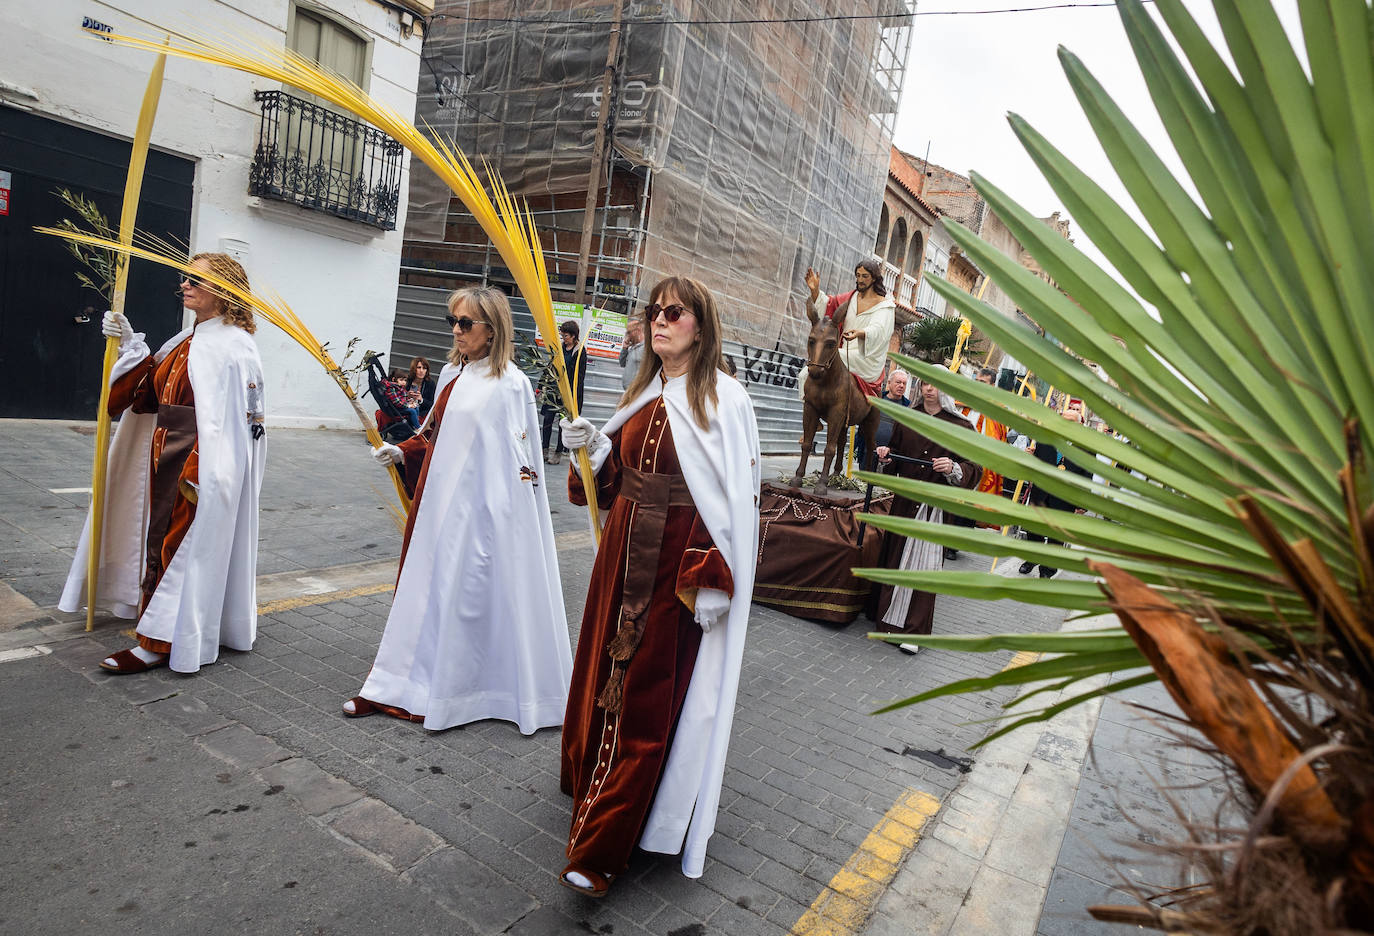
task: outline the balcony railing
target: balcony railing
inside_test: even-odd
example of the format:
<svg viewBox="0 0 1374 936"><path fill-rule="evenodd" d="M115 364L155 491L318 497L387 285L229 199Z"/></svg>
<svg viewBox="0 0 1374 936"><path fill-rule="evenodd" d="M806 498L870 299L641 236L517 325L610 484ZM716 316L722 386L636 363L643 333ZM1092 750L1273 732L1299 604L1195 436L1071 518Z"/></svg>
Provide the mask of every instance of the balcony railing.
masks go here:
<svg viewBox="0 0 1374 936"><path fill-rule="evenodd" d="M897 266L882 260L883 279L884 284L896 304L907 309L913 309L915 305L915 298L918 286L918 281L915 277L901 273Z"/></svg>
<svg viewBox="0 0 1374 936"><path fill-rule="evenodd" d="M284 201L390 231L396 227L403 153L402 145L378 130L316 104L279 91L259 91L254 94L261 107L259 138L249 180L249 194Z"/></svg>

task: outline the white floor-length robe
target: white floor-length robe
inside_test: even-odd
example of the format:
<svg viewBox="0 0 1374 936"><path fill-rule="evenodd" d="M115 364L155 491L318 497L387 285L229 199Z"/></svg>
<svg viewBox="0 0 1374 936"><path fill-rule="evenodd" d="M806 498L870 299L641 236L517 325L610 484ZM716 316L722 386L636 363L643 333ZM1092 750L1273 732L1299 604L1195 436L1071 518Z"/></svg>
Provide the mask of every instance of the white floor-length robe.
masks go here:
<svg viewBox="0 0 1374 936"><path fill-rule="evenodd" d="M194 392L199 457L197 502L194 518L139 621L137 632L171 644L170 669L190 673L216 660L220 646L249 651L256 637L256 560L258 541L258 503L265 465L266 435L253 429L265 420L261 360L254 340L246 331L217 317L196 325L188 358L188 375ZM151 443L157 416L123 412L111 444L97 603L122 618L137 615L146 545ZM91 520L89 512L59 605L65 612L84 609ZM113 381L149 356L141 333L117 361ZM154 356L159 362L192 332L188 328L170 339Z"/></svg>
<svg viewBox="0 0 1374 936"><path fill-rule="evenodd" d="M495 379L484 360L468 365L457 377L439 415L439 427L428 455L428 466L391 609L374 665L360 694L365 699L424 715L424 726L434 731L490 717L515 722L524 735L562 723L571 675L571 650L547 498L533 393L527 378L512 363Z"/></svg>

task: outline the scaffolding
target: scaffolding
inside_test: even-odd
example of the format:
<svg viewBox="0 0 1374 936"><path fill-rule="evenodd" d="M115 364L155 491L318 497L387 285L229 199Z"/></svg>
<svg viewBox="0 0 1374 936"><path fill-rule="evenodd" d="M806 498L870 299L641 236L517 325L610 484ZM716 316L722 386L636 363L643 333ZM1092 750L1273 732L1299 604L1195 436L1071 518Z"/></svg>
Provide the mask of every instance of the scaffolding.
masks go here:
<svg viewBox="0 0 1374 936"><path fill-rule="evenodd" d="M587 284L596 305L628 312L646 288L664 275L687 274L705 281L720 301L727 337L760 348L800 349L807 328L800 301L803 272L815 266L829 291L847 288L855 261L869 255L882 201L893 129L910 45L914 0L702 0L659 3L621 1L622 31L611 85L605 155ZM424 46L417 116L479 163L486 160L535 213L556 299L570 299L576 290L577 249L592 169L601 91L616 3L611 0L440 0ZM507 275L475 222L429 171L413 163L403 271L410 285L439 286L466 279L501 282Z"/></svg>

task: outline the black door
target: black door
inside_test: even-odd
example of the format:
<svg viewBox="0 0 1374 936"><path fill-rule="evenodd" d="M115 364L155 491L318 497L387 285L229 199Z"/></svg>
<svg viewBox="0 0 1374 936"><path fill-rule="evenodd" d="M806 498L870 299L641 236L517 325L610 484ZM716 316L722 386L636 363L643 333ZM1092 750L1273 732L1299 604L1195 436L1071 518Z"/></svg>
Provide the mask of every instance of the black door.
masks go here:
<svg viewBox="0 0 1374 936"><path fill-rule="evenodd" d="M116 230L131 147L128 142L18 110L0 107L0 169L11 174L8 216L0 215L0 417L93 419L98 404L104 343L99 320L107 304L96 292L81 286L74 275L82 268L59 239L32 231L36 225L52 226L67 216L79 221L54 193L62 186L93 201ZM136 225L141 230L182 246L189 240L194 161L149 151ZM181 328L182 312L175 270L135 260L130 268L125 310L136 330L145 332L152 350Z"/></svg>

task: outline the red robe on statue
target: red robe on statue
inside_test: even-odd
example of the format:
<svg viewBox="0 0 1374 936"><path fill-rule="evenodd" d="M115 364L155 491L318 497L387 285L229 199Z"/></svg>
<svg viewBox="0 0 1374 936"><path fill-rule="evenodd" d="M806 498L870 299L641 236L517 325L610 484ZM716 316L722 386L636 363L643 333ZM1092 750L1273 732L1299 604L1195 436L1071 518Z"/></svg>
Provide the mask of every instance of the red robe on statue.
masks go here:
<svg viewBox="0 0 1374 936"><path fill-rule="evenodd" d="M634 413L611 437L612 450L597 476L598 503L608 514L589 585L562 737L561 788L575 800L567 854L571 863L605 875L622 872L644 828L688 688L702 635L692 611L697 589L712 588L734 595L730 569L712 542L683 480L663 399ZM586 505L586 493L578 473L570 470L569 495L573 504Z"/></svg>

